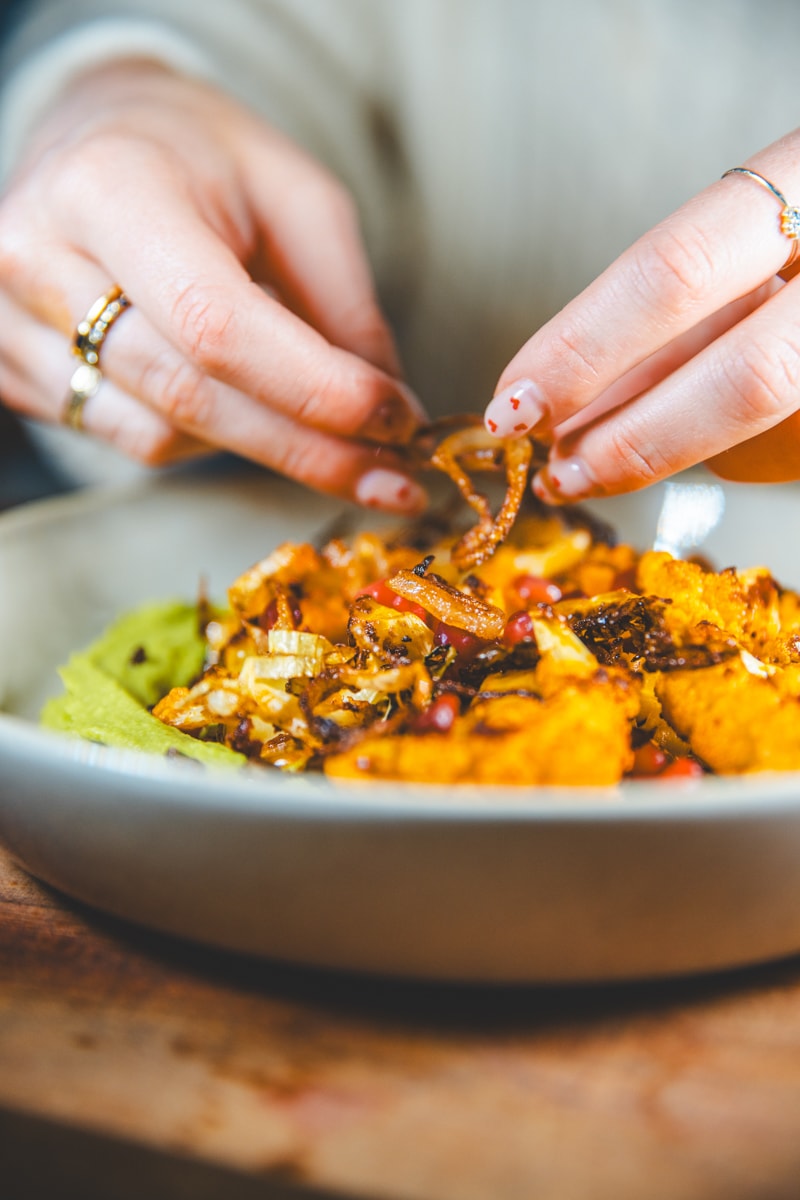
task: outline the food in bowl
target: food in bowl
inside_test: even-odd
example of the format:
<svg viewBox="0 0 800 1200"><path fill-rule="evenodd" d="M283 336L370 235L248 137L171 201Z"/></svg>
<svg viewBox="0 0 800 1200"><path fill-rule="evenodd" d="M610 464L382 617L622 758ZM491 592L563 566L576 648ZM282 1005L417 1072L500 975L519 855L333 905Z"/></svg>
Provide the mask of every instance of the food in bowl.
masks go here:
<svg viewBox="0 0 800 1200"><path fill-rule="evenodd" d="M100 740L224 763L301 771L318 770L335 779L397 779L445 784L610 785L634 776L686 777L800 767L800 596L776 583L766 568L714 571L701 561L682 561L660 551L637 552L579 510L549 510L529 498L520 514L533 448L527 439L499 443L472 423L443 439L433 455L479 516L477 524L458 535L434 514L401 531L328 538L321 546L285 543L245 572L229 589L228 607L164 606L129 617L65 669L66 695L48 704L45 723ZM505 470L508 490L496 514L472 482L477 470Z"/></svg>

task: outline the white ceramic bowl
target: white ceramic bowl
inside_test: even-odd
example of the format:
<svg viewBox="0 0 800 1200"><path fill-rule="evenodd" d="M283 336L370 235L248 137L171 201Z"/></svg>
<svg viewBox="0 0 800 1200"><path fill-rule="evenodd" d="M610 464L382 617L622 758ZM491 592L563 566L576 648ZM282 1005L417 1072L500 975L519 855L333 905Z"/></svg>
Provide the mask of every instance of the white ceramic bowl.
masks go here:
<svg viewBox="0 0 800 1200"><path fill-rule="evenodd" d="M92 492L15 511L0 520L0 838L34 874L92 906L157 929L230 949L301 963L428 978L491 981L569 981L640 977L726 967L800 951L800 776L625 784L614 791L442 788L403 785L333 784L316 777L288 777L272 771L239 777L63 738L38 729L35 717L44 698L59 689L55 668L118 614L147 600L194 595L201 573L218 595L241 570L282 540L312 537L332 519L335 504L264 476L222 479L178 476L122 490ZM767 563L784 583L800 584L800 556L792 533L800 517L800 490L728 487L726 516L707 547L718 565ZM599 512L639 545L651 543L662 496L655 490L605 503Z"/></svg>

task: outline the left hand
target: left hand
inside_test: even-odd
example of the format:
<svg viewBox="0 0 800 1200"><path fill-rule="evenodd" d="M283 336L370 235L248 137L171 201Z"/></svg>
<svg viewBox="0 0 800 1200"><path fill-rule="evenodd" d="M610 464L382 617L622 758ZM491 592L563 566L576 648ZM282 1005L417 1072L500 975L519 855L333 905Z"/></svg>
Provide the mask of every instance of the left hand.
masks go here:
<svg viewBox="0 0 800 1200"><path fill-rule="evenodd" d="M777 278L794 245L780 227L781 203L751 176L734 175L718 180L637 241L522 347L504 370L485 416L488 429L502 437L533 430L552 446L548 465L535 477L534 491L550 503L569 503L588 497L636 490L702 460L726 479L773 482L800 478L800 278ZM743 163L773 183L792 205L800 202L800 129Z"/></svg>
<svg viewBox="0 0 800 1200"><path fill-rule="evenodd" d="M42 115L0 203L0 394L9 407L35 420L74 422L66 381L76 364L70 349L77 323L116 280L132 303L103 345L100 384L78 407L80 427L152 467L220 448L234 452L333 496L406 515L422 510L426 495L412 476L404 448L425 414L401 380L391 332L380 309L353 199L326 169L220 89L151 62L135 59L97 65L73 80L54 108Z"/></svg>

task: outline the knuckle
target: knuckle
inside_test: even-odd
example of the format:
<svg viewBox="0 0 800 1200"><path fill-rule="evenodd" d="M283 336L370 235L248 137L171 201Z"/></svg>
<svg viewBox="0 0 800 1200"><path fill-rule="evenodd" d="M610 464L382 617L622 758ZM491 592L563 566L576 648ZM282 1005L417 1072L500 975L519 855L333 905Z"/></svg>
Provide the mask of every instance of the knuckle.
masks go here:
<svg viewBox="0 0 800 1200"><path fill-rule="evenodd" d="M707 293L713 285L719 270L707 234L699 226L685 221L678 230L667 224L658 228L635 247L634 263L636 286L647 304L667 309L672 315L690 310L695 306L698 297Z"/></svg>
<svg viewBox="0 0 800 1200"><path fill-rule="evenodd" d="M337 425L336 417L343 411L342 398L344 390L341 383L332 371L321 371L317 368L312 378L299 384L296 401L292 407L292 416L302 424L317 428Z"/></svg>
<svg viewBox="0 0 800 1200"><path fill-rule="evenodd" d="M137 175L140 169L151 169L151 164L144 162L143 146L135 134L128 137L109 131L94 131L80 138L70 147L54 152L48 164L49 182L62 207L69 211L86 209L87 196L101 197L109 195L123 178L128 180ZM113 180L109 175L108 162L116 164Z"/></svg>
<svg viewBox="0 0 800 1200"><path fill-rule="evenodd" d="M796 394L800 378L800 344L786 337L773 336L750 342L745 346L737 363L728 369L728 380L738 398L744 424L760 426L770 424L786 415L792 406L792 397Z"/></svg>
<svg viewBox="0 0 800 1200"><path fill-rule="evenodd" d="M189 357L203 369L213 374L222 370L230 359L230 348L235 342L235 311L227 290L209 288L197 283L192 283L178 294L173 303L171 313L171 325L175 330L179 345Z"/></svg>
<svg viewBox="0 0 800 1200"><path fill-rule="evenodd" d="M381 376L365 363L354 361L345 365L330 362L322 369L318 366L306 385L298 388L298 397L292 409L292 417L304 425L348 438L360 436L365 425L385 405L387 394L386 385Z"/></svg>
<svg viewBox="0 0 800 1200"><path fill-rule="evenodd" d="M175 362L171 357L167 362L164 357L156 359L145 365L141 382L142 392L164 415L171 423L180 428L202 428L208 420L214 401L214 391L212 381L189 362L181 361Z"/></svg>
<svg viewBox="0 0 800 1200"><path fill-rule="evenodd" d="M560 329L555 335L552 347L552 353L557 364L559 377L566 376L576 380L582 385L593 386L600 377L599 363L593 360L590 344L578 327Z"/></svg>
<svg viewBox="0 0 800 1200"><path fill-rule="evenodd" d="M618 469L622 471L627 479L635 482L637 486L644 487L661 479L672 472L673 467L653 440L642 436L642 429L632 429L623 425L609 430L609 442L604 459L618 465Z"/></svg>
<svg viewBox="0 0 800 1200"><path fill-rule="evenodd" d="M92 144L88 143L78 148L81 152L72 154L62 153L55 155L49 164L49 180L53 195L58 195L64 211L70 211L84 202L88 191L90 195L95 185L101 186L101 195L107 191L107 183L103 186L100 177L99 165Z"/></svg>

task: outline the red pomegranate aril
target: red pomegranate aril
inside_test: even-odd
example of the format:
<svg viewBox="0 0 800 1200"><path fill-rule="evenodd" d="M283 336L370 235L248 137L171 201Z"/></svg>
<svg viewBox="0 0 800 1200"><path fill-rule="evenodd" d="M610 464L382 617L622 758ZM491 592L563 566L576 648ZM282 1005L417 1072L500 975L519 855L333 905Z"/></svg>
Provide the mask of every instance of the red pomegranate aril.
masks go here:
<svg viewBox="0 0 800 1200"><path fill-rule="evenodd" d="M258 619L258 624L263 631L268 632L273 628L277 620L278 614L277 601L273 599ZM299 627L302 621L303 616L301 607L296 598L290 597L289 603L295 628Z"/></svg>
<svg viewBox="0 0 800 1200"><path fill-rule="evenodd" d="M414 725L414 732L431 732L446 733L451 729L457 716L460 712L460 703L458 697L452 693L444 693L435 700L427 710L420 714Z"/></svg>
<svg viewBox="0 0 800 1200"><path fill-rule="evenodd" d="M513 647L523 642L535 640L531 615L526 611L522 610L513 614L506 623L504 635L504 641L507 646Z"/></svg>
<svg viewBox="0 0 800 1200"><path fill-rule="evenodd" d="M440 621L434 628L434 644L439 645L448 645L454 648L459 658L469 658L475 655L487 643L467 631Z"/></svg>
<svg viewBox="0 0 800 1200"><path fill-rule="evenodd" d="M631 774L635 776L652 776L662 774L668 762L668 756L663 750L652 742L647 742L637 748L634 752L634 762Z"/></svg>
<svg viewBox="0 0 800 1200"><path fill-rule="evenodd" d="M539 604L554 604L562 598L562 590L553 582L543 578L528 574L524 574L516 578L512 586L519 597L524 603Z"/></svg>
<svg viewBox="0 0 800 1200"><path fill-rule="evenodd" d="M679 757L672 762L660 773L660 778L673 778L698 779L704 776L705 772L701 764L694 759L687 757Z"/></svg>

